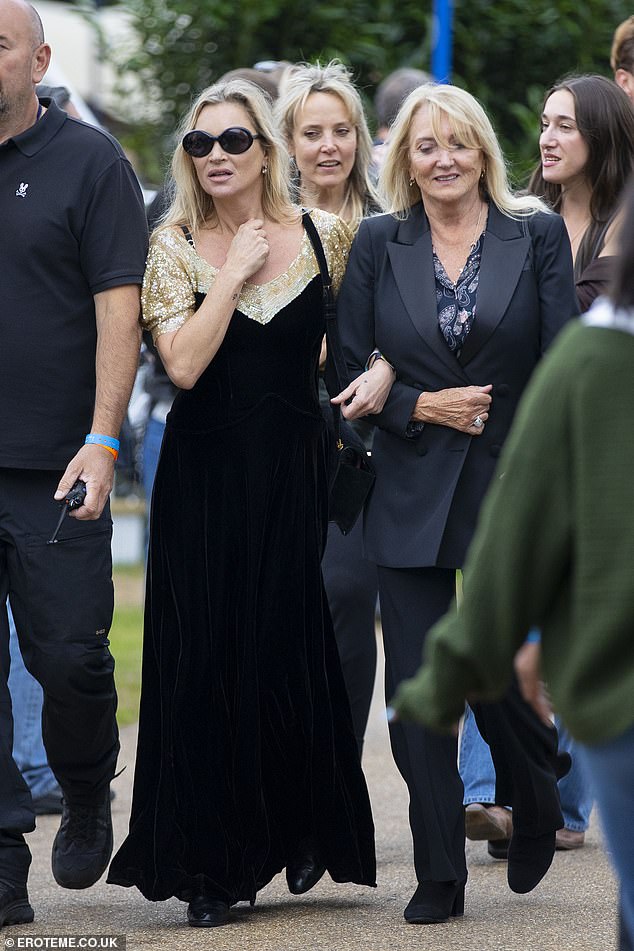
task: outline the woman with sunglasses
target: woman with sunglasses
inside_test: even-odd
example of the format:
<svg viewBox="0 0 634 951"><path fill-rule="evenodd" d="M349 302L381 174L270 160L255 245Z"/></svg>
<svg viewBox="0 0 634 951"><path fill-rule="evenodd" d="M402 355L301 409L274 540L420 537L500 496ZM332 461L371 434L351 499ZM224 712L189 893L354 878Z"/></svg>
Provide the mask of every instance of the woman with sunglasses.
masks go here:
<svg viewBox="0 0 634 951"><path fill-rule="evenodd" d="M324 327L320 273L298 209L290 201L288 156L274 128L268 99L251 83L234 79L203 91L186 117L172 163L175 199L152 240L143 293L143 316L171 378L180 388L168 418L152 500L139 739L130 832L110 867L109 882L138 887L150 901L175 896L188 903L187 918L192 927L225 925L233 904L250 900L283 868L292 894L306 893L327 870L335 881L375 884L373 825L320 574L327 515L327 460L317 393L317 368ZM333 215L313 213L336 285L341 280L351 240L346 226Z"/></svg>

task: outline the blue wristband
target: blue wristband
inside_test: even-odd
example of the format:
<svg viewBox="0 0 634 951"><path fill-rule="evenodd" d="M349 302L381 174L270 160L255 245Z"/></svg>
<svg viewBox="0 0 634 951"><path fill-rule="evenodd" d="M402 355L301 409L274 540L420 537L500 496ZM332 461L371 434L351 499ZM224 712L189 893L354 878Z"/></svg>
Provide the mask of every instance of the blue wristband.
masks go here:
<svg viewBox="0 0 634 951"><path fill-rule="evenodd" d="M534 628L529 631L525 641L527 643L537 643L541 642L541 633L539 629Z"/></svg>
<svg viewBox="0 0 634 951"><path fill-rule="evenodd" d="M116 438L101 434L89 433L85 439L85 444L94 444L106 446L118 452L120 448L120 441Z"/></svg>

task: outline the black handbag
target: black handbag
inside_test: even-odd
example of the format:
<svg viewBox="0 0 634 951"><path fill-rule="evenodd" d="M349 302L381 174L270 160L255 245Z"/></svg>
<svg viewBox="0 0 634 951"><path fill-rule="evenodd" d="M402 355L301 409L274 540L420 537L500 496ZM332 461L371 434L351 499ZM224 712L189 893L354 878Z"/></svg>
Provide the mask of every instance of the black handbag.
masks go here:
<svg viewBox="0 0 634 951"><path fill-rule="evenodd" d="M332 415L331 450L329 473L329 521L336 523L344 536L351 531L361 513L375 481L375 473L364 445L351 426L342 421L339 406L331 404ZM350 383L338 331L335 304L327 261L317 229L309 214L305 212L303 216L303 224L314 250L320 268L324 313L326 325L327 356L325 374L326 388L331 395L340 392Z"/></svg>

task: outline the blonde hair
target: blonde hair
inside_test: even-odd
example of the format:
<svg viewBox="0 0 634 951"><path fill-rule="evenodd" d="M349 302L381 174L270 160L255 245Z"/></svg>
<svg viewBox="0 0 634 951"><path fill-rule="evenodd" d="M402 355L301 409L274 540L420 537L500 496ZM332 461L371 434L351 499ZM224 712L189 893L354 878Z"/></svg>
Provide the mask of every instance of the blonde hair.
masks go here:
<svg viewBox="0 0 634 951"><path fill-rule="evenodd" d="M623 69L629 72L634 72L634 14L620 24L614 32L610 58L610 64L614 73L619 69Z"/></svg>
<svg viewBox="0 0 634 951"><path fill-rule="evenodd" d="M279 97L273 110L278 126L285 138L289 148L292 148L293 137L298 116L312 93L323 92L337 96L342 101L355 128L357 139L354 163L349 177L346 195L339 213L355 230L367 211L368 204L379 205L379 200L369 173L372 157L372 143L360 95L353 83L350 71L339 61L334 60L323 66L318 61L314 64L298 64L286 70L280 84Z"/></svg>
<svg viewBox="0 0 634 951"><path fill-rule="evenodd" d="M392 128L391 136L379 181L379 189L388 211L398 218L406 218L410 208L420 200L420 192L414 183L410 185L410 152L409 143L412 123L417 112L424 106L428 106L431 129L435 139L443 147L448 147L441 130L441 119L448 118L455 140L466 147L482 151L484 163L483 175L479 186L483 197L487 197L504 213L511 217L528 216L537 212L549 210L545 203L534 195L515 195L510 188L505 161L490 120L480 103L470 94L456 86L428 83L412 91L402 104Z"/></svg>
<svg viewBox="0 0 634 951"><path fill-rule="evenodd" d="M270 100L263 90L250 81L239 79L233 79L207 88L200 94L184 118L178 130L178 143L172 156L171 167L171 182L172 202L157 227L162 228L184 225L195 231L215 219L216 214L212 197L204 191L198 179L192 158L182 148L183 135L195 128L201 112L206 106L224 103L235 103L246 110L256 132L260 137L252 147L260 143L265 152L267 171L262 176L263 188L262 205L264 214L269 220L288 223L297 219L297 208L292 203L290 191L290 162L285 145L274 124Z"/></svg>

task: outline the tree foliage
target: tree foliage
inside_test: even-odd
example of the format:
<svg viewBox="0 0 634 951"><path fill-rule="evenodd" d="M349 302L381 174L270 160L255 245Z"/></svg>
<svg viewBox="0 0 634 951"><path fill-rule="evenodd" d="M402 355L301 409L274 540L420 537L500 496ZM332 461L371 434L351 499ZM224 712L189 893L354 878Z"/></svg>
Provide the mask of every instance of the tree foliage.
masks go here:
<svg viewBox="0 0 634 951"><path fill-rule="evenodd" d="M351 66L370 107L375 86L391 70L404 65L429 69L433 22L431 0L347 0L341 4L311 0L242 0L236 3L205 0L128 0L124 3L139 38L138 48L124 55L117 49L106 50L126 89L126 78L133 73L154 118L139 125L138 109L127 118L136 122L131 144L145 160L147 173L156 180L159 173L158 159L170 146L170 136L194 95L228 70L265 60L328 60L336 56ZM565 73L573 71L609 73L609 51L613 30L630 12L628 0L530 0L454 0L454 82L474 93L488 109L510 159L527 165L536 155L537 116L544 89Z"/></svg>
<svg viewBox="0 0 634 951"><path fill-rule="evenodd" d="M454 82L469 90L485 104L508 154L520 169L526 169L537 157L538 120L544 92L565 74L594 72L610 76L609 57L614 28L631 13L631 4L625 0L533 0L458 0L455 16Z"/></svg>

